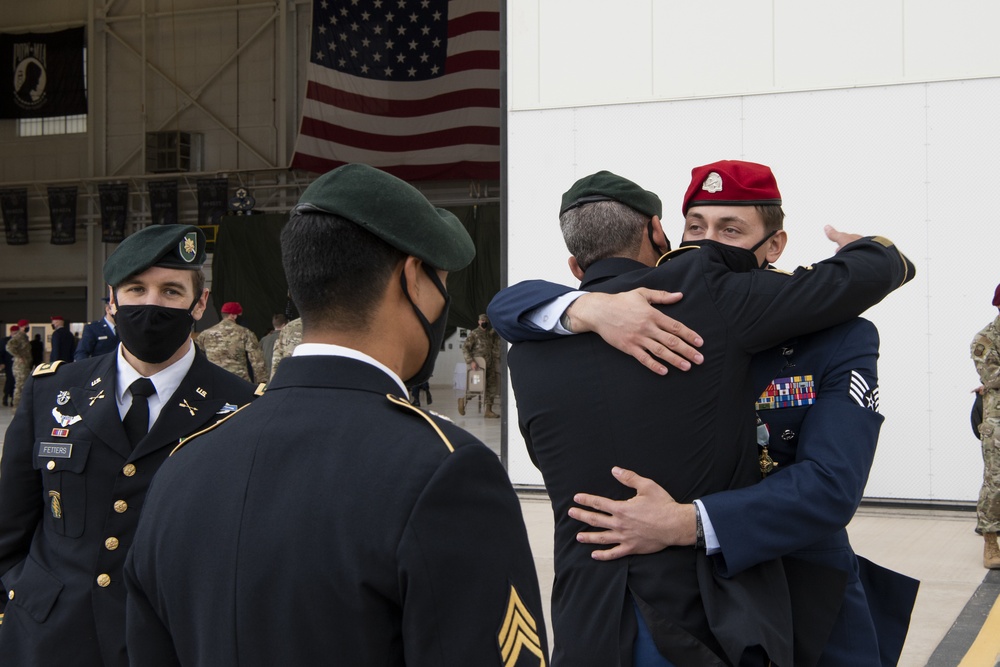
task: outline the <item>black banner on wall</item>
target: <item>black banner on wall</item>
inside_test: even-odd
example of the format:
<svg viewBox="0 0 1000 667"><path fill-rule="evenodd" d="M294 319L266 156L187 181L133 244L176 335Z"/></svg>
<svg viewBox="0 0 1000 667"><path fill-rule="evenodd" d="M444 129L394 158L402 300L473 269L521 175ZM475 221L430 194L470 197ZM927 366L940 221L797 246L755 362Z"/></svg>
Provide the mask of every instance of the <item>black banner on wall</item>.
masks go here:
<svg viewBox="0 0 1000 667"><path fill-rule="evenodd" d="M74 244L76 239L75 234L77 206L77 194L78 188L74 185L64 187L48 187L48 196L52 231L50 243L56 245Z"/></svg>
<svg viewBox="0 0 1000 667"><path fill-rule="evenodd" d="M197 223L201 226L218 224L218 220L227 213L228 199L228 178L216 178L214 179L198 179L197 184L199 218Z"/></svg>
<svg viewBox="0 0 1000 667"><path fill-rule="evenodd" d="M147 183L149 194L151 217L152 224L176 224L178 220L178 182L174 179L151 181Z"/></svg>
<svg viewBox="0 0 1000 667"><path fill-rule="evenodd" d="M85 28L81 27L57 32L45 33L0 34L0 118L35 118L84 114L88 112L86 95L84 65Z"/></svg>
<svg viewBox="0 0 1000 667"><path fill-rule="evenodd" d="M28 244L27 213L27 189L22 188L0 190L0 208L3 216L7 245L23 245Z"/></svg>
<svg viewBox="0 0 1000 667"><path fill-rule="evenodd" d="M127 183L119 184L98 184L101 217L102 243L119 243L124 240L126 223L128 215L128 202L129 192Z"/></svg>

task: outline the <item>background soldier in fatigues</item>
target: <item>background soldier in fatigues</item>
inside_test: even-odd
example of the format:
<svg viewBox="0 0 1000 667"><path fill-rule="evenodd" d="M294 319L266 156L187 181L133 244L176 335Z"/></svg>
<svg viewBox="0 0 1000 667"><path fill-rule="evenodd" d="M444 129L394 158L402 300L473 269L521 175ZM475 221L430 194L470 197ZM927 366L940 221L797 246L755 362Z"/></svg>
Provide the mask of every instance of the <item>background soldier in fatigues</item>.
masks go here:
<svg viewBox="0 0 1000 667"><path fill-rule="evenodd" d="M19 330L13 334L6 347L7 352L13 357L14 392L12 405L15 409L19 404L23 387L32 369L32 352L30 342L27 337L29 322L25 320L19 320L18 324Z"/></svg>
<svg viewBox="0 0 1000 667"><path fill-rule="evenodd" d="M303 343L281 364L263 397L219 428L189 441L160 469L128 560L128 651L133 664L144 666L319 665L540 667L548 661L537 576L517 498L497 457L480 442L445 419L424 412L406 402L406 383L417 384L431 374L447 321L446 276L470 263L476 249L460 222L404 182L366 165L346 165L320 177L307 188L282 233L283 265L303 323Z"/></svg>
<svg viewBox="0 0 1000 667"><path fill-rule="evenodd" d="M985 538L984 555L984 567L991 569L1000 569L1000 551L997 534L1000 530L1000 315L977 334L971 344L971 354L982 383L983 407L983 418L980 430L984 463L983 481L977 506L977 527ZM992 304L1000 309L1000 284L995 291Z"/></svg>
<svg viewBox="0 0 1000 667"><path fill-rule="evenodd" d="M261 348L257 337L249 330L236 322L237 317L244 311L238 302L227 302L221 307L222 319L215 325L201 332L196 339L196 344L203 350L210 361L245 380L256 382L266 382L267 380ZM254 374L251 378L250 371Z"/></svg>
<svg viewBox="0 0 1000 667"><path fill-rule="evenodd" d="M125 589L122 570L153 475L181 438L207 427L252 400L254 387L209 362L190 341L190 329L206 308L209 292L204 286L205 237L197 227L186 225L152 225L126 238L103 266L122 342L117 352L75 362L38 365L24 387L23 402L7 429L0 466L0 565L6 608L0 631L0 663L22 667L128 667L125 646Z"/></svg>
<svg viewBox="0 0 1000 667"><path fill-rule="evenodd" d="M496 331L492 329L487 314L480 314L478 320L478 327L470 331L462 348L465 360L471 370L476 370L479 366L474 358L479 357L485 360L486 383L484 393L484 403L486 407L484 418L496 418L500 416L492 411L493 402L498 393L500 354L500 339ZM465 397L457 399L460 414L465 415Z"/></svg>
<svg viewBox="0 0 1000 667"><path fill-rule="evenodd" d="M291 356L294 350L302 341L302 322L301 318L295 318L286 324L281 330L275 342L272 356L270 377L273 378L278 366L283 359Z"/></svg>

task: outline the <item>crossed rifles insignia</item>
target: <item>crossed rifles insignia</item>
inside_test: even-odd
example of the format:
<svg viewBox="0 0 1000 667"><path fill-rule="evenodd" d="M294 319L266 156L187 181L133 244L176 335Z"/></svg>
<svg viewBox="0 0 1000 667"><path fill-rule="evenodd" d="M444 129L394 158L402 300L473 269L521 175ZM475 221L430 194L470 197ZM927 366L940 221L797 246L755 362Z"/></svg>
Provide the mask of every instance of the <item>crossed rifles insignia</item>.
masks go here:
<svg viewBox="0 0 1000 667"><path fill-rule="evenodd" d="M545 667L546 663L537 630L537 623L515 589L511 584L505 611L504 618L497 636L503 667L523 667L529 665L533 667Z"/></svg>

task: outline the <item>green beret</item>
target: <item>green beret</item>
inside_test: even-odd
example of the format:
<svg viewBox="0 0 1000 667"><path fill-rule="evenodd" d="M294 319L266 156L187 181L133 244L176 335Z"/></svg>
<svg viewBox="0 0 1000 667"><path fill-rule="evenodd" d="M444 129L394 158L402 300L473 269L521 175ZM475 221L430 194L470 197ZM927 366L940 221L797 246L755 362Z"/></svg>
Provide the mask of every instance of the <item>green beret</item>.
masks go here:
<svg viewBox="0 0 1000 667"><path fill-rule="evenodd" d="M607 171L601 171L580 179L563 195L560 211L560 215L571 209L598 201L616 201L650 217L662 217L662 204L660 199L655 193L645 190L630 180Z"/></svg>
<svg viewBox="0 0 1000 667"><path fill-rule="evenodd" d="M103 272L105 282L109 285L116 286L122 283L125 279L143 272L154 266L177 269L194 270L201 269L205 262L206 254L206 239L204 233L197 226L175 224L171 225L151 225L127 237L105 262Z"/></svg>
<svg viewBox="0 0 1000 667"><path fill-rule="evenodd" d="M417 257L433 267L447 271L456 271L467 266L475 256L475 247L471 238L459 220L448 211L434 207L415 187L385 172L364 164L347 164L320 176L302 193L295 211L319 211L339 216L360 226L401 251Z"/></svg>

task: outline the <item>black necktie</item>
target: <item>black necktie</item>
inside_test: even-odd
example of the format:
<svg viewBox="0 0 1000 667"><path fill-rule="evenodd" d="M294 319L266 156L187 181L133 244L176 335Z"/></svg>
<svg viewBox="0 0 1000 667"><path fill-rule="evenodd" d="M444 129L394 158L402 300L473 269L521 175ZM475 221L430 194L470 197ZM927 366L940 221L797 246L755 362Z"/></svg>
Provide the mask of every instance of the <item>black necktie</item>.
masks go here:
<svg viewBox="0 0 1000 667"><path fill-rule="evenodd" d="M129 391L132 395L132 404L124 417L123 424L128 438L133 448L148 433L149 421L149 410L147 397L155 393L155 387L149 378L142 377L130 384Z"/></svg>

